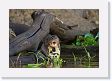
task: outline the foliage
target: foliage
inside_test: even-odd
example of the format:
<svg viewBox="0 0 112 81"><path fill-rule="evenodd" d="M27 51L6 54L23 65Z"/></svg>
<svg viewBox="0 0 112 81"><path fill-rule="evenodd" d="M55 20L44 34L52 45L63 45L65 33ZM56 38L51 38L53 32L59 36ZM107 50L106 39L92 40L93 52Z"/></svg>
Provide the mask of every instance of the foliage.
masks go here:
<svg viewBox="0 0 112 81"><path fill-rule="evenodd" d="M44 64L42 63L40 64L29 64L28 63L27 68L39 68Z"/></svg>
<svg viewBox="0 0 112 81"><path fill-rule="evenodd" d="M36 56L37 62L35 64L28 64L23 66L23 67L25 67L25 68L41 68L41 67L46 67L52 63L49 62L49 60L46 60L45 56L40 51L37 52L37 54L33 52L29 52L30 54L34 54ZM54 57L54 58L50 59L51 62L52 62L53 65L52 67L54 67L54 68L59 68L62 67L62 63L63 62L62 59L60 57ZM46 58L49 59L49 57ZM41 60L40 62L39 60ZM52 61L51 61L52 60Z"/></svg>
<svg viewBox="0 0 112 81"><path fill-rule="evenodd" d="M92 46L97 45L99 37L99 33L98 32L96 36L94 36L90 33L88 33L86 34L81 36L77 36L76 40L73 41L75 42L71 43L76 46L83 46L86 53L87 54L83 57L82 58L76 57L74 53L73 52L74 63L76 67L77 61L78 60L80 60L80 64L82 64L82 60L86 59L87 61L86 63L84 60L85 64L84 62L85 67L91 67L91 59L94 57L91 57L90 53L86 48L86 46Z"/></svg>
<svg viewBox="0 0 112 81"><path fill-rule="evenodd" d="M62 62L63 62L61 58L53 58L53 67L58 68L62 67Z"/></svg>
<svg viewBox="0 0 112 81"><path fill-rule="evenodd" d="M96 36L95 37L90 33L88 33L83 36L77 36L76 40L71 44L78 46L83 46L96 45L97 44L97 40L96 39L100 36L98 36L100 34L96 34L98 35Z"/></svg>

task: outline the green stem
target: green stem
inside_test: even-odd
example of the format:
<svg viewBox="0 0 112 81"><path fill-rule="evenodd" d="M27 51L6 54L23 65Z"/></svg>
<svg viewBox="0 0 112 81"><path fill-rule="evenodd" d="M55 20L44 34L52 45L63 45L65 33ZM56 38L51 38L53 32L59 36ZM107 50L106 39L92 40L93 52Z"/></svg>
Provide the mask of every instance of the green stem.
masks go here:
<svg viewBox="0 0 112 81"><path fill-rule="evenodd" d="M74 53L73 52L74 62L75 66L76 64L77 58L76 57Z"/></svg>
<svg viewBox="0 0 112 81"><path fill-rule="evenodd" d="M89 53L85 47L84 45L84 48L88 57L88 67L90 67L91 59L90 53Z"/></svg>

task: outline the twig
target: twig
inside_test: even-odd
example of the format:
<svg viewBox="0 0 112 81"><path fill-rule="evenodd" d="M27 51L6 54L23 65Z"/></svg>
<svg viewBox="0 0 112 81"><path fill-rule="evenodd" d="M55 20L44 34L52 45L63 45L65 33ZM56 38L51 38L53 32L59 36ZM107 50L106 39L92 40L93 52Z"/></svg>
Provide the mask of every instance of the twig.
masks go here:
<svg viewBox="0 0 112 81"><path fill-rule="evenodd" d="M19 53L19 54L16 61L16 66L17 68L18 61L22 53Z"/></svg>
<svg viewBox="0 0 112 81"><path fill-rule="evenodd" d="M13 62L11 58L8 59L11 61L13 68L15 68L14 62Z"/></svg>

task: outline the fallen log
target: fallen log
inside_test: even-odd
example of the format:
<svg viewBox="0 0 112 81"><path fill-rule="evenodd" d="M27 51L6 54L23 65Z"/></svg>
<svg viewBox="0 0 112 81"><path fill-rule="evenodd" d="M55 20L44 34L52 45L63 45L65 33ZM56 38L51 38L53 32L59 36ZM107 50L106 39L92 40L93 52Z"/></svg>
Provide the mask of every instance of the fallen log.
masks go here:
<svg viewBox="0 0 112 81"><path fill-rule="evenodd" d="M25 50L31 49L31 48L35 51L37 51L39 44L44 37L48 34L50 29L50 25L53 20L54 16L50 14L43 11L41 11L35 14L35 20L32 25L30 30L27 31L19 35L10 41L9 46L9 56L17 55L15 54Z"/></svg>
<svg viewBox="0 0 112 81"><path fill-rule="evenodd" d="M36 63L36 59L35 55L31 54L32 55L22 56L17 57L19 56L13 56L9 57L9 65L10 63L9 67L12 68L16 68L24 66L22 65L32 64Z"/></svg>
<svg viewBox="0 0 112 81"><path fill-rule="evenodd" d="M63 16L62 21L56 16L56 18L54 22L52 22L52 24L50 26L50 34L52 34L57 35L60 39L62 41L66 43L67 42L74 40L77 35L83 35L90 32L91 31L99 27L97 26L92 23L91 23L85 19L81 17L77 14L72 15L73 17L73 18L69 15L68 14L66 19L66 16ZM15 34L17 31L17 34L20 34L26 31L30 28L32 28L25 25L17 24L12 24L11 26L13 30L14 28ZM35 14L37 13L36 11L31 15L32 17L34 23L36 18L34 17L39 14ZM67 23L68 20L68 23L72 22L73 23L74 21L74 24L68 24ZM75 13L80 11L81 10L75 12ZM66 22L62 22L65 21L66 21Z"/></svg>
<svg viewBox="0 0 112 81"><path fill-rule="evenodd" d="M90 23L86 21L81 21L77 24L73 25L74 26L66 25L67 24L60 22L62 21L56 21L52 23L51 26L50 30L51 34L56 34L60 39L61 40L64 42L68 42L74 40L75 39L77 35L83 35L87 33L91 33L89 32L91 31L97 28L98 27L96 27Z"/></svg>
<svg viewBox="0 0 112 81"><path fill-rule="evenodd" d="M10 22L9 24L9 28L13 30L16 35L22 34L23 33L27 31L32 27L24 24L14 23Z"/></svg>

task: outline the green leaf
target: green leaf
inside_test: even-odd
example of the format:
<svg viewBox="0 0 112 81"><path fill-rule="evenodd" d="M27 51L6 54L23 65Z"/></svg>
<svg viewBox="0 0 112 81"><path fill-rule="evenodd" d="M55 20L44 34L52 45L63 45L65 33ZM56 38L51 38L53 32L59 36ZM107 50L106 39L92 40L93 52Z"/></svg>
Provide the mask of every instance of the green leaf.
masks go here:
<svg viewBox="0 0 112 81"><path fill-rule="evenodd" d="M76 42L76 45L79 46L82 44L80 42Z"/></svg>
<svg viewBox="0 0 112 81"><path fill-rule="evenodd" d="M63 62L61 58L53 58L53 66L54 68L58 68L62 67L62 62Z"/></svg>
<svg viewBox="0 0 112 81"><path fill-rule="evenodd" d="M87 37L95 38L94 37L92 34L88 33L87 34L86 33L84 37L86 38Z"/></svg>
<svg viewBox="0 0 112 81"><path fill-rule="evenodd" d="M28 68L40 68L42 64L28 64Z"/></svg>

